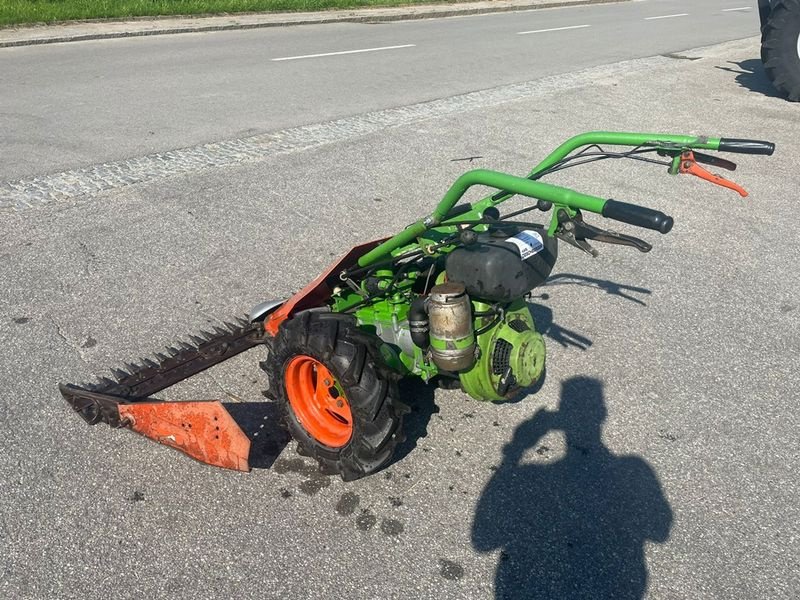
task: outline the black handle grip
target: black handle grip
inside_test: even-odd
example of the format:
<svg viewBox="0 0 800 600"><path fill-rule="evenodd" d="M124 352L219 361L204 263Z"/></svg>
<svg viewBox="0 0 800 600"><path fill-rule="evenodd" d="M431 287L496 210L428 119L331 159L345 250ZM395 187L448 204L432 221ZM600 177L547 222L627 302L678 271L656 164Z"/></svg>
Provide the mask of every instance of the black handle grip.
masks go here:
<svg viewBox="0 0 800 600"><path fill-rule="evenodd" d="M775 148L775 144L770 142L754 140L725 138L720 138L719 151L747 154L762 155L773 155Z"/></svg>
<svg viewBox="0 0 800 600"><path fill-rule="evenodd" d="M645 207L609 199L604 205L602 211L602 216L629 224L658 231L663 234L667 233L672 229L674 222L673 218L661 212Z"/></svg>

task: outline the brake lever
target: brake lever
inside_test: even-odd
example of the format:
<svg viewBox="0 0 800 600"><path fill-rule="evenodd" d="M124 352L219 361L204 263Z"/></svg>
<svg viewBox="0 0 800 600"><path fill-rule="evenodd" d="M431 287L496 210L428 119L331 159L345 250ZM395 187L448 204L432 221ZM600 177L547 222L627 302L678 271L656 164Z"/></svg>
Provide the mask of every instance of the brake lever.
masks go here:
<svg viewBox="0 0 800 600"><path fill-rule="evenodd" d="M574 220L576 224L576 238L585 240L588 239L599 242L620 245L630 246L635 248L642 252L648 252L652 249L652 245L638 238L612 231L602 229L583 221L582 214L577 214Z"/></svg>
<svg viewBox="0 0 800 600"><path fill-rule="evenodd" d="M599 256L599 251L589 244L587 240L618 245L632 246L642 252L649 252L653 247L643 240L630 236L611 231L601 229L583 221L582 215L578 212L573 218L562 222L555 236L564 241L595 257Z"/></svg>
<svg viewBox="0 0 800 600"><path fill-rule="evenodd" d="M554 235L557 238L589 254L593 257L597 257L601 253L583 239L578 239L574 232L573 222L569 221L562 226Z"/></svg>

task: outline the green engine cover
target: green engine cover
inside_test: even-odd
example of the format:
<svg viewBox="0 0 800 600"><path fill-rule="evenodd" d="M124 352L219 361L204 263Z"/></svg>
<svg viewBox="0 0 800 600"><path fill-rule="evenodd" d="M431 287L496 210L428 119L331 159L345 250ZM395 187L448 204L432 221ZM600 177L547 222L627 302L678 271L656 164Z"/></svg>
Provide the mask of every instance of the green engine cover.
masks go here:
<svg viewBox="0 0 800 600"><path fill-rule="evenodd" d="M477 337L477 343L480 350L480 357L470 370L460 373L460 382L465 392L475 399L482 400L500 401L511 397L521 388L530 387L541 377L544 367L546 355L544 340L535 329L535 325L527 305L522 299L512 303L506 310L503 320L495 326ZM504 394L499 393L503 378L508 372L509 366L513 379ZM485 310L489 306L476 303L476 311ZM485 325L479 317L476 321L476 329Z"/></svg>

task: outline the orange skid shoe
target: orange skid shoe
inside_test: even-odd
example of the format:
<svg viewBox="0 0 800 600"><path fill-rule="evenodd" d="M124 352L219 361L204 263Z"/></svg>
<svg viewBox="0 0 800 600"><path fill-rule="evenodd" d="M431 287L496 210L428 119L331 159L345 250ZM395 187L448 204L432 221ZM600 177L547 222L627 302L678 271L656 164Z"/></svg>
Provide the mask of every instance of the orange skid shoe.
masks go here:
<svg viewBox="0 0 800 600"><path fill-rule="evenodd" d="M219 467L246 472L250 470L248 461L251 442L219 401L165 402L140 402L118 405L120 423L138 433L160 443L176 449L201 462Z"/></svg>
<svg viewBox="0 0 800 600"><path fill-rule="evenodd" d="M67 402L90 426L103 422L115 428L128 428L155 441L178 450L203 463L224 468L246 472L250 470L249 464L250 440L218 400L178 402L146 399L136 400L95 391L77 386L62 384L59 391Z"/></svg>

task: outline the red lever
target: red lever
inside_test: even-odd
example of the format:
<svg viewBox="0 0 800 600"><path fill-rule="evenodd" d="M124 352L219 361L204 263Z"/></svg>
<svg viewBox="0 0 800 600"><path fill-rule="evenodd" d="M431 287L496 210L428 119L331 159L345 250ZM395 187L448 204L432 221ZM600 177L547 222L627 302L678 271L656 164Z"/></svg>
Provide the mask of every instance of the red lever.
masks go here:
<svg viewBox="0 0 800 600"><path fill-rule="evenodd" d="M681 158L679 170L680 173L691 174L717 185L736 191L743 197L748 197L748 192L739 185L720 176L711 173L698 165L692 151L686 151L681 154Z"/></svg>

